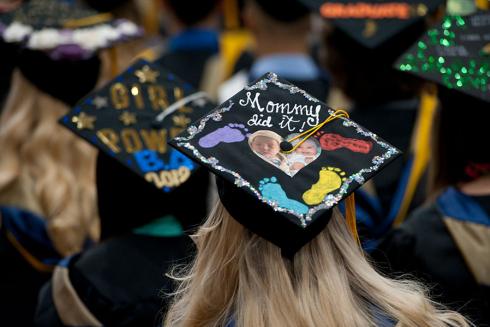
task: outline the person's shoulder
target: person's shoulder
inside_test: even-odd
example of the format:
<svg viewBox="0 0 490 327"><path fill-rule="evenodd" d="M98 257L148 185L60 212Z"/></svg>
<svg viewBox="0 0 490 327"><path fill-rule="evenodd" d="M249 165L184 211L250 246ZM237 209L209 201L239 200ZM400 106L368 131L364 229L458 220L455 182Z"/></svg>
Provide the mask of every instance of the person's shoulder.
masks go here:
<svg viewBox="0 0 490 327"><path fill-rule="evenodd" d="M436 203L428 203L417 208L411 213L407 217L404 223L400 225L399 229L407 233L417 233L421 230L426 230L434 226L434 224L439 224L441 220L441 214L437 207Z"/></svg>
<svg viewBox="0 0 490 327"><path fill-rule="evenodd" d="M68 266L70 281L82 302L86 304L90 311L102 321L146 321L153 321L162 307L166 302L161 295L173 292L173 282L165 275L176 265L188 263L192 254L190 245L191 241L187 236L166 238L140 235L128 235L106 241L76 258Z"/></svg>
<svg viewBox="0 0 490 327"><path fill-rule="evenodd" d="M129 234L105 241L82 254L71 266L77 269L84 271L97 272L103 274L125 267L123 271L131 271L139 268L131 264L138 263L157 268L158 269L182 258L186 257L194 251L192 239L185 235L173 237L159 237L143 235Z"/></svg>

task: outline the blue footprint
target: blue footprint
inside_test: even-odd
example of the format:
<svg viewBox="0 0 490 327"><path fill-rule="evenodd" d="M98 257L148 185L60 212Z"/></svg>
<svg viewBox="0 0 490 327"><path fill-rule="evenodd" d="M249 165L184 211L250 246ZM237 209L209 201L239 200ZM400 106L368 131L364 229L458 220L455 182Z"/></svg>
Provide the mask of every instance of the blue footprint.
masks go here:
<svg viewBox="0 0 490 327"><path fill-rule="evenodd" d="M280 184L277 183L276 177L265 178L260 181L259 189L262 195L266 200L273 201L277 202L280 207L291 210L299 214L306 214L308 211L308 206L305 205L298 201L288 198L287 195Z"/></svg>
<svg viewBox="0 0 490 327"><path fill-rule="evenodd" d="M227 143L231 143L240 142L244 140L248 137L248 129L242 124L229 124L225 126L220 128L200 138L198 142L201 147L206 148L211 148L217 145L222 142Z"/></svg>

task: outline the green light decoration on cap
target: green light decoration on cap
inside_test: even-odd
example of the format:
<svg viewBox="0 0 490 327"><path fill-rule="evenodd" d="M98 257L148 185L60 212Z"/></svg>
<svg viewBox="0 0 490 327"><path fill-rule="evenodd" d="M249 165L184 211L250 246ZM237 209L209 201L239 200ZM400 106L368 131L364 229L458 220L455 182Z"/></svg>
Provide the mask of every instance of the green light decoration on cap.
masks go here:
<svg viewBox="0 0 490 327"><path fill-rule="evenodd" d="M481 51L476 56L468 53L465 47L461 46L458 42L457 35L467 29L468 25L467 17L457 16L446 16L439 27L428 31L426 37L419 40L416 46L403 56L398 65L398 69L420 75L428 76L432 75L435 79L448 88L470 89L483 92L488 92L488 81L490 77L490 56L486 55ZM436 53L444 53L444 48L446 48L446 53L451 53L451 56L440 56Z"/></svg>

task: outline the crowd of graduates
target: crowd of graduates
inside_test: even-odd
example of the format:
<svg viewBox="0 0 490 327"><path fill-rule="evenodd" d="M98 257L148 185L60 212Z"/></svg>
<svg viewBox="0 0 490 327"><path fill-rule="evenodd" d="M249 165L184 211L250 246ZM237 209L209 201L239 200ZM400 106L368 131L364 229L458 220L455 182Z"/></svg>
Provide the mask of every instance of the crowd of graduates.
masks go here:
<svg viewBox="0 0 490 327"><path fill-rule="evenodd" d="M0 326L55 326L304 327L396 327L490 326L490 152L487 129L490 118L490 0L0 0Z"/></svg>

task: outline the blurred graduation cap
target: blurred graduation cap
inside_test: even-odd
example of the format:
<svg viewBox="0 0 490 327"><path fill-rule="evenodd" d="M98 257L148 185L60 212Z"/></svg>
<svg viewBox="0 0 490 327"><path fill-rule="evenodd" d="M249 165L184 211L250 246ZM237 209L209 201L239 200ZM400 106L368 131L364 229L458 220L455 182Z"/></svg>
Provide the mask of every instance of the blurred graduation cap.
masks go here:
<svg viewBox="0 0 490 327"><path fill-rule="evenodd" d="M419 40L394 64L399 70L409 72L423 78L437 83L450 89L454 89L490 103L490 11L480 11L468 16L446 16L438 27L430 30Z"/></svg>
<svg viewBox="0 0 490 327"><path fill-rule="evenodd" d="M110 14L101 14L80 4L76 1L62 0L33 0L23 2L21 6L10 12L0 15L0 36L5 42L14 43L19 43L29 49L47 52L55 59L64 58L85 58L97 51L111 46L116 43L131 39L142 35L142 30L129 20L121 19L114 20Z"/></svg>
<svg viewBox="0 0 490 327"><path fill-rule="evenodd" d="M198 166L177 150L168 147L167 140L181 132L190 123L214 107L203 92L196 92L190 84L183 81L157 64L140 60L99 90L90 94L79 102L70 113L59 120L62 124L109 156L115 159L148 182L166 192L171 191L187 181Z"/></svg>
<svg viewBox="0 0 490 327"><path fill-rule="evenodd" d="M424 18L435 11L440 5L444 3L444 0L408 0L402 1L380 0L335 0L331 1L321 0L301 0L305 4L320 13L323 18L327 19L340 29L359 43L368 48L376 48L395 37L405 29Z"/></svg>
<svg viewBox="0 0 490 327"><path fill-rule="evenodd" d="M280 247L285 256L290 257L325 228L331 216L331 209L347 198L352 199L351 194L399 155L399 151L376 135L349 119L344 111L335 111L309 94L272 73L268 73L244 89L186 129L182 134L170 141L171 145L206 167L218 176L218 192L223 205L234 218L248 229ZM355 236L355 219L346 219Z"/></svg>
<svg viewBox="0 0 490 327"><path fill-rule="evenodd" d="M306 6L299 0L254 0L264 12L271 17L281 22L286 23L293 22L305 17L310 14L310 9Z"/></svg>

